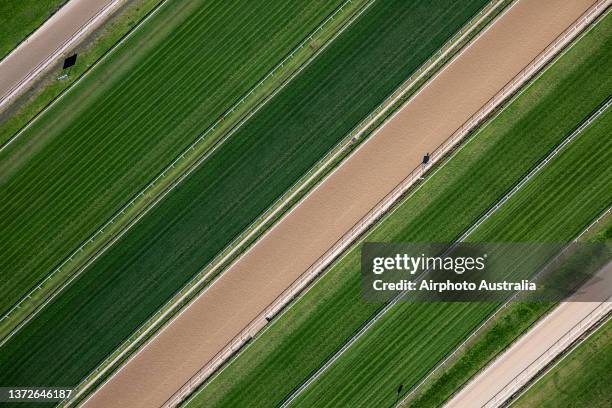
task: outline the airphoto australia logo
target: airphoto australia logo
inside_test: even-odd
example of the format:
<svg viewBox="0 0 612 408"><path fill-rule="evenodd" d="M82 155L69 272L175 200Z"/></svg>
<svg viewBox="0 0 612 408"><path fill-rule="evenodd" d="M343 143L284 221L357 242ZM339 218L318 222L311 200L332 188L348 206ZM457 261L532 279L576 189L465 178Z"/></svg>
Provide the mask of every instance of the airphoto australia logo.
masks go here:
<svg viewBox="0 0 612 408"><path fill-rule="evenodd" d="M387 300L403 292L411 292L419 294L421 300L478 300L483 298L483 294L493 292L536 291L537 285L527 279L511 279L502 272L509 270L503 266L506 261L510 267L515 262L512 258L508 260L492 259L497 254L488 252L486 248L473 245L466 245L449 249L449 245L437 244L403 244L399 245L387 244L367 243L362 250L362 284L366 298L374 300Z"/></svg>

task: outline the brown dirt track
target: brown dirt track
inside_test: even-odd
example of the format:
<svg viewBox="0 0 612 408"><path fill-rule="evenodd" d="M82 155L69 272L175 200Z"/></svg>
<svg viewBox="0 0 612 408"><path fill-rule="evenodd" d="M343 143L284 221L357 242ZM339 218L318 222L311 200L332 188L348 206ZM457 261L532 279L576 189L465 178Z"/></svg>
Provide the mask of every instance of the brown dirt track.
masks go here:
<svg viewBox="0 0 612 408"><path fill-rule="evenodd" d="M148 343L85 403L85 407L149 407L160 406L178 389L260 313L332 245L419 164L425 152L434 150L495 94L589 7L595 0L520 0L408 103L286 216L175 319Z"/></svg>

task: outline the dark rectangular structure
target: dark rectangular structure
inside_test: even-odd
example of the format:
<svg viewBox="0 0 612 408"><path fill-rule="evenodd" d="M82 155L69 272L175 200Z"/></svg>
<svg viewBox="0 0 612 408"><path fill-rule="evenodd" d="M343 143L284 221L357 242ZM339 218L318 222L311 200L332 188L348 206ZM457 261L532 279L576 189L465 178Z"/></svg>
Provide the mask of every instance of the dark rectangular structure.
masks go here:
<svg viewBox="0 0 612 408"><path fill-rule="evenodd" d="M70 56L65 59L63 65L63 69L66 69L74 65L75 65L77 59L77 55L76 53Z"/></svg>

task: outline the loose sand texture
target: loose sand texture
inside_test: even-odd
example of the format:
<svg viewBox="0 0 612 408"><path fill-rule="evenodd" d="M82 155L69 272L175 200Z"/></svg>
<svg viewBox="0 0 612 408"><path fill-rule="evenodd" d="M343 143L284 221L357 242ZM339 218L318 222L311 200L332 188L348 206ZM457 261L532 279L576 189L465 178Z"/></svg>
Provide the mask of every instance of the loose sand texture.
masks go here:
<svg viewBox="0 0 612 408"><path fill-rule="evenodd" d="M96 28L111 15L124 0L70 0L48 20L0 62L0 109L16 96L22 92L37 79L39 74L53 64L59 61L86 35Z"/></svg>
<svg viewBox="0 0 612 408"><path fill-rule="evenodd" d="M433 150L446 139L595 2L591 0L520 0L512 7L449 65L314 190L295 208L285 216L189 306L139 351L92 396L84 403L85 407L159 407L239 333L331 246L420 163L424 154Z"/></svg>

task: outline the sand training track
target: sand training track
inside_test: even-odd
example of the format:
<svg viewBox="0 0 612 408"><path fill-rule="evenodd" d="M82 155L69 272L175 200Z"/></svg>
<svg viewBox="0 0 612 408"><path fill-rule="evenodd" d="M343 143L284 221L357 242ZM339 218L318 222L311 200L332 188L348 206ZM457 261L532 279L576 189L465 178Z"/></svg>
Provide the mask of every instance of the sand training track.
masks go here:
<svg viewBox="0 0 612 408"><path fill-rule="evenodd" d="M125 0L70 0L24 41L0 62L0 111L4 108L10 101L28 88L38 77L44 71L63 57L65 52L71 49L88 34L101 25Z"/></svg>
<svg viewBox="0 0 612 408"><path fill-rule="evenodd" d="M506 387L515 388L513 381L542 357L546 357L549 362L563 350L559 349L557 354L547 355L549 348L551 348L575 327L580 327L580 323L604 306L606 311L610 309L608 302L576 302L574 303L563 303L559 306L555 310L520 339L491 365L470 381L471 382L444 407L449 408L467 408L499 406L513 394L504 395L497 402L493 399L498 395L502 395ZM531 377L525 377L521 383L517 383L516 387L527 384ZM585 331L591 326L584 326Z"/></svg>
<svg viewBox="0 0 612 408"><path fill-rule="evenodd" d="M568 346L585 332L612 308L612 303L595 301L595 294L589 302L583 294L583 301L562 303L518 340L492 363L478 374L454 397L444 406L448 408L460 408L487 407L499 406L523 386L527 384L534 375L565 350L564 346ZM598 279L603 279L606 283L600 282L596 283L602 288L600 294L608 296L612 281L612 263L608 263L597 275Z"/></svg>
<svg viewBox="0 0 612 408"><path fill-rule="evenodd" d="M132 407L159 407L238 334L314 262L420 163L425 152L432 151L476 112L550 43L593 4L596 0L519 0L519 1L382 127L246 253L135 355L83 404L87 407L127 406Z"/></svg>

